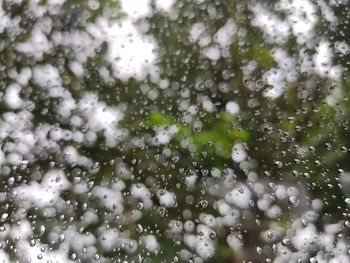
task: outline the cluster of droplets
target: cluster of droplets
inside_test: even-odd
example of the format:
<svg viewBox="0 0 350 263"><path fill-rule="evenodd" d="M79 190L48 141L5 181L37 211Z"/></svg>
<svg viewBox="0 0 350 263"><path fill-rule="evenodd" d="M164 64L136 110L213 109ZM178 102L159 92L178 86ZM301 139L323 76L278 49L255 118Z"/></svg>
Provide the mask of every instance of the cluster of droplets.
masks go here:
<svg viewBox="0 0 350 263"><path fill-rule="evenodd" d="M164 258L171 249L170 260L197 263L212 259L223 244L233 253L240 253L257 261L263 259L267 262L347 262L349 246L345 233L350 226L349 220L325 223L319 228L325 201L309 196L308 189L298 179L300 175L308 180L313 176L308 166L303 172L287 170L292 179L282 182L282 174L292 165L282 159L291 152L278 149L271 169L266 168L265 157L260 160L252 157L258 149L269 156L269 149L253 148L240 123L249 123L244 127L249 131L254 124L251 116L260 116L259 130L265 135L252 139L259 143L277 137L281 144L289 142L294 146L295 163L303 165L306 158L315 154L315 147L296 146L295 138L266 120L272 114L258 110L262 103L252 95L241 104L245 92L258 92L265 89L261 97L270 99L267 107L305 74L330 79L335 86L326 97L325 105L334 106L341 95L338 85L342 76L342 68L331 60L334 53L348 54L348 44L338 41L334 47L324 38L316 45L313 39L318 18L316 5L309 1L279 1L271 11L267 4L249 3L247 7L252 16L249 25L261 30L266 43L277 45L264 55L273 62L262 71L258 60L242 59L238 73L231 69L218 70L222 63L234 64L236 57L232 57L233 45L237 44L242 52L249 47L247 28L238 26L243 13L242 3L235 6L237 17L224 18L224 11L217 0L204 6L205 1L194 1L210 19L206 21L189 9L181 14L173 1L121 1L120 8L113 0L105 6L97 1L77 4L56 0L43 3L18 1L0 3L0 33L7 33L9 41L0 46L1 55L7 60L1 67L1 76L0 161L2 184L0 191L0 259L4 262L115 262L147 262L155 257ZM196 70L205 72L189 71L174 82L159 62L158 42L147 32L153 30L148 19L159 12L174 21L182 16L195 21L184 29L185 40L200 50L198 57L204 61ZM306 81L306 90L298 90L298 99L308 102L317 85ZM295 124L296 118L280 114L275 118L286 119L297 133L313 124ZM336 23L336 17L323 1L320 9L329 23ZM350 181L348 172L340 171L339 184L345 194ZM293 37L299 49L294 55L282 47ZM255 235L253 255L247 255L250 237ZM10 13L17 8L26 8L24 18ZM185 67L192 64L191 58L186 56L180 64ZM137 92L133 93L133 81L142 82L147 79L147 83L137 84ZM309 109L302 107L295 114L306 115ZM164 115L176 110L176 121ZM323 157L312 162L317 167L322 167ZM213 21L221 21L216 29L211 31ZM332 143L325 142L326 151L332 151ZM239 84L233 81L237 75L243 81ZM167 103L174 96L175 107ZM245 89L239 97L238 85ZM350 198L345 198L345 205L350 207ZM284 20L274 11L286 14ZM344 145L340 151L345 154L348 150ZM178 50L175 57L181 57L182 50Z"/></svg>

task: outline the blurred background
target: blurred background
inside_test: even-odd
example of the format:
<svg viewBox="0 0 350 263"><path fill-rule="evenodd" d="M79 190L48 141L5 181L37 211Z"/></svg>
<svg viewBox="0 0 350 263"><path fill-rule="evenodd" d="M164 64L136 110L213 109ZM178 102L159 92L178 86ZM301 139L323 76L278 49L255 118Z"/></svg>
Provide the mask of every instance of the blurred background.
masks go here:
<svg viewBox="0 0 350 263"><path fill-rule="evenodd" d="M0 6L0 262L312 262L349 262L350 193L349 130L349 4L347 0L282 0L276 1L194 0L2 0Z"/></svg>

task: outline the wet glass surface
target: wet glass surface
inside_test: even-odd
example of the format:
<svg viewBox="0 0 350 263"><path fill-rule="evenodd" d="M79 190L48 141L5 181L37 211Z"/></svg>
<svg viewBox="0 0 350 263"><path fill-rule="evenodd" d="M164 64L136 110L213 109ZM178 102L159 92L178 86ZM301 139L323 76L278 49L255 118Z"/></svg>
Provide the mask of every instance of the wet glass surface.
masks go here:
<svg viewBox="0 0 350 263"><path fill-rule="evenodd" d="M268 262L317 262L350 263L350 197L349 128L350 106L348 95L350 89L349 60L349 2L345 0L285 0L273 1L195 0L2 0L0 7L0 262L88 262L192 262Z"/></svg>

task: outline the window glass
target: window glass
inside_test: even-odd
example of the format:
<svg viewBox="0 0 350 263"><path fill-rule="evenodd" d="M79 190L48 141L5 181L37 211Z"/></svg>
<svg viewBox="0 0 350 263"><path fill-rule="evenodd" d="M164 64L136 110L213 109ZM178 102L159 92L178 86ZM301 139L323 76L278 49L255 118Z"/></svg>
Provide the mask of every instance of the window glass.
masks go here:
<svg viewBox="0 0 350 263"><path fill-rule="evenodd" d="M2 0L0 8L0 263L81 262L126 263L139 262L221 262L225 263L248 262L320 262L343 263L350 262L350 165L349 160L350 138L349 11L350 3L346 0L274 0L268 1L202 0Z"/></svg>

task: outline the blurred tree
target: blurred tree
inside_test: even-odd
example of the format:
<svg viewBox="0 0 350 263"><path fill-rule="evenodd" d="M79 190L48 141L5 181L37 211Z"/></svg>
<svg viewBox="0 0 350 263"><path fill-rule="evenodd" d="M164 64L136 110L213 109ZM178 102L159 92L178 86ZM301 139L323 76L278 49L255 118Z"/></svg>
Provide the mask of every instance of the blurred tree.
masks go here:
<svg viewBox="0 0 350 263"><path fill-rule="evenodd" d="M317 1L271 1L267 3L218 0L175 1L170 11L160 11L159 1L150 1L148 15L125 14L125 7L116 1L3 1L0 13L4 22L0 32L2 41L0 54L1 70L0 79L3 95L1 102L1 165L3 182L0 188L4 196L1 209L6 216L2 223L15 224L24 218L18 215L22 208L34 231L23 239L40 241L52 250L62 250L62 244L51 237L70 228L93 239L90 251L71 242L63 247L71 260L113 262L123 261L175 262L182 258L194 262L205 260L216 262L262 261L293 262L297 256L303 263L326 251L321 242L302 255L296 238L286 244L286 235L294 236L299 222L306 230L313 225L319 233L324 233L327 224L346 221L349 203L340 178L350 168L347 161L349 146L348 62L349 47L347 43L348 4ZM63 188L53 205L37 206L33 200L28 207L17 195L24 186L45 183L45 174L53 168L63 170L72 187ZM144 61L141 73L130 73L134 57L121 68L122 54L114 57L112 44L130 39L118 51L133 43L139 33L146 54L146 43L153 43L154 61ZM23 254L16 252L18 240L10 234L2 236L4 250L12 260L22 260ZM22 154L18 163L12 160L22 151L17 138L25 136L25 131L33 135L35 141L26 154ZM103 242L108 228L122 236L119 248L107 249ZM147 235L156 236L161 247L148 252ZM13 113L18 127L11 127L9 113ZM348 243L348 231L344 230L339 240ZM97 218L86 224L87 210ZM138 189L143 189L148 198L137 197ZM317 209L317 198L324 206ZM42 225L50 235L41 233ZM25 128L18 124L22 117ZM195 224L193 232L188 224Z"/></svg>

